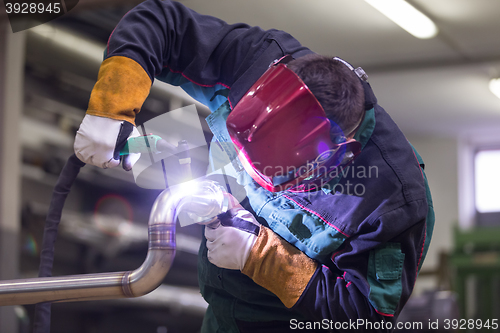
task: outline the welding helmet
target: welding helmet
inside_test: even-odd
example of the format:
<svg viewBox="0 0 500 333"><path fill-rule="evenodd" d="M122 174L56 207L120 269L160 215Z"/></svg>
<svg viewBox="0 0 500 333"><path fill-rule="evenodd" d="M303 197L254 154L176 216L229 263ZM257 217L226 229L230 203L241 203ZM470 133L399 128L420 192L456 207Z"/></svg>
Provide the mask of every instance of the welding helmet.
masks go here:
<svg viewBox="0 0 500 333"><path fill-rule="evenodd" d="M295 72L286 67L286 62L293 59L288 56L272 64L269 68L252 86L236 105L227 118L227 129L238 153L238 157L245 169L254 180L265 189L274 192L285 190L301 192L315 190L319 188L338 174L335 169L350 162L361 150L361 145L353 139L347 140L339 126L327 118L325 111L311 91Z"/></svg>

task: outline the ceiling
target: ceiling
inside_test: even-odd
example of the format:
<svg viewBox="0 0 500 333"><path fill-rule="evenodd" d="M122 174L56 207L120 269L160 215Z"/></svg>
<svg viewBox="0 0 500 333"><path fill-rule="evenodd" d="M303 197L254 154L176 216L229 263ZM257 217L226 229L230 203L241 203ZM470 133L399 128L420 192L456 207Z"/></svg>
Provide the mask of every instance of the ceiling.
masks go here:
<svg viewBox="0 0 500 333"><path fill-rule="evenodd" d="M415 38L381 14L363 0L251 0L180 0L183 4L203 14L214 15L230 23L243 22L267 29L274 28L287 31L312 50L318 53L341 57L353 64L364 68L381 105L388 111L406 134L417 135L442 135L453 136L470 131L482 131L500 129L500 100L488 90L489 79L500 74L500 0L407 0L433 19L439 28L439 33L435 38L424 40ZM126 11L108 8L117 1L112 0L97 2L93 0L81 0L72 15L66 15L66 22L84 32L102 38L107 38L119 17Z"/></svg>

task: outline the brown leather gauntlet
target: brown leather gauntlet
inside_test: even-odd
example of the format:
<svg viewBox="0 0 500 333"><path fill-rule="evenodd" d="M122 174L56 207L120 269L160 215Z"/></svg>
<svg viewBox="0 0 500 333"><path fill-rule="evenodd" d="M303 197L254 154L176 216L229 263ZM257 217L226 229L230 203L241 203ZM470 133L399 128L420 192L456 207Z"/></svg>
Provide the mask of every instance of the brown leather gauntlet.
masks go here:
<svg viewBox="0 0 500 333"><path fill-rule="evenodd" d="M268 228L261 226L259 235L241 272L250 277L256 283L277 295L286 307L290 308L294 306L304 291L317 268L318 264L299 250L280 237Z"/></svg>
<svg viewBox="0 0 500 333"><path fill-rule="evenodd" d="M99 72L97 81L92 91L88 107L87 114L92 115L105 117L118 120L125 120L135 125L135 116L140 110L145 100L149 94L152 83L150 78L141 65L129 58L121 56L113 56L102 62Z"/></svg>

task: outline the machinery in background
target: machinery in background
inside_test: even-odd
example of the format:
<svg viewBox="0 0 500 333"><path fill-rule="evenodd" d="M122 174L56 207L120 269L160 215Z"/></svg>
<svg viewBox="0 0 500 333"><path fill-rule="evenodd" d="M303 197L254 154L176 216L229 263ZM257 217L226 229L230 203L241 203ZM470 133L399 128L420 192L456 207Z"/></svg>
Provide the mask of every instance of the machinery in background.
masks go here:
<svg viewBox="0 0 500 333"><path fill-rule="evenodd" d="M496 227L477 227L466 231L456 228L454 234L454 249L449 258L450 267L453 272L453 289L457 292L460 309L461 318L469 318L478 319L485 323L494 319L500 320L500 302L498 298L500 286L500 228Z"/></svg>

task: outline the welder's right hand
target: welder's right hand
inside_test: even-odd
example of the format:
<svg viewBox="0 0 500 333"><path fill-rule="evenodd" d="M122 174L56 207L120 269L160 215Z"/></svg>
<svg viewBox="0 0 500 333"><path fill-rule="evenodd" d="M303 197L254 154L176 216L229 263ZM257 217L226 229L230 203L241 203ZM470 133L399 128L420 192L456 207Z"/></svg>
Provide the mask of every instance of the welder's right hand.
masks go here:
<svg viewBox="0 0 500 333"><path fill-rule="evenodd" d="M130 122L86 114L76 135L74 145L75 154L82 162L96 166L105 169L115 167L120 164L120 151L124 146L129 137L141 136L139 132ZM122 165L125 170L129 171L139 158L141 154L130 154L124 156Z"/></svg>

